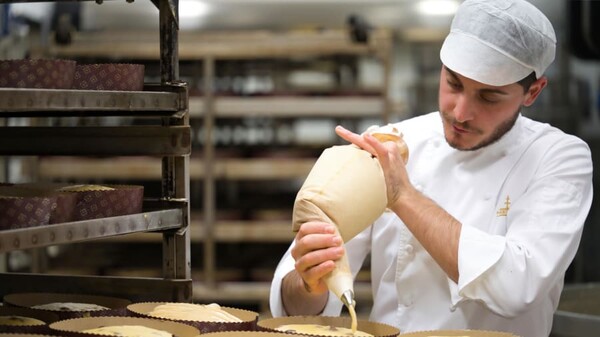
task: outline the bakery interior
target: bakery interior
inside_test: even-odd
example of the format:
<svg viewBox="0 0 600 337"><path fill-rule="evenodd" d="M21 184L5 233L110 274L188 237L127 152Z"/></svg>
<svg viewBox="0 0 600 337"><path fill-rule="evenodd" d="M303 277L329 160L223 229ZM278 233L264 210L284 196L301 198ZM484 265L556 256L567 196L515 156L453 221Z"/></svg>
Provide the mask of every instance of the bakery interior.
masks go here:
<svg viewBox="0 0 600 337"><path fill-rule="evenodd" d="M101 295L125 295L131 290L139 300L149 301L154 290L156 299L218 304L258 312L261 318L269 318L269 282L279 259L293 239L291 213L295 196L319 154L327 147L344 143L332 130L338 124L357 131L437 110L439 50L460 0L327 0L218 0L10 1L0 3L0 60L26 59L67 59L82 63L143 65L143 95L101 94L94 96L61 94L53 97L31 90L28 97L0 91L1 183L124 186L143 186L143 211L123 216L116 224L101 218L86 220L85 231L55 223L52 234L42 226L20 233L0 231L0 296L16 292L62 292L69 287ZM600 156L600 43L600 2L588 0L531 0L553 23L558 39L556 59L546 73L551 82L534 105L523 114L552 124L587 141L595 158ZM600 234L600 207L596 197L588 216L579 250L565 277L564 310L557 312L552 336L588 336L600 330ZM358 314L368 316L370 296L368 264L359 275L355 285ZM114 279L123 280L123 289L114 291Z"/></svg>

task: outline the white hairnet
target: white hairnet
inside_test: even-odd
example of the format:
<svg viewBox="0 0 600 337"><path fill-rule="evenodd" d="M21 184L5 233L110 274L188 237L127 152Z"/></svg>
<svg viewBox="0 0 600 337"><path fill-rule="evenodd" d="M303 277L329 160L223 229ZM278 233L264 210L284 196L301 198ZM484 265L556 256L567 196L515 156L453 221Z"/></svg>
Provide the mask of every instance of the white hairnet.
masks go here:
<svg viewBox="0 0 600 337"><path fill-rule="evenodd" d="M444 42L440 52L440 57L443 64L450 69L466 77L485 84L496 86L500 86L518 82L534 71L538 79L553 61L555 56L556 39L553 27L547 17L533 5L523 0L466 0L460 6L452 22L450 32Z"/></svg>

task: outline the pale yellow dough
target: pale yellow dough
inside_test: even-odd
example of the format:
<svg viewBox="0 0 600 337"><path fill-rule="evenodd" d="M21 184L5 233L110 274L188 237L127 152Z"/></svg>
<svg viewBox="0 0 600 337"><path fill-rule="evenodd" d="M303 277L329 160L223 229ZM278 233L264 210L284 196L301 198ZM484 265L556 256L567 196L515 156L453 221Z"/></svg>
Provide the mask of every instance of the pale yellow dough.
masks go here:
<svg viewBox="0 0 600 337"><path fill-rule="evenodd" d="M399 149L401 155L405 163L408 161L409 151L407 146L403 139L403 134L396 127L391 124L389 124L382 126L372 126L367 129L367 132L377 139L381 142L391 141L396 143Z"/></svg>
<svg viewBox="0 0 600 337"><path fill-rule="evenodd" d="M124 325L120 326L106 326L92 329L88 329L81 332L83 332L113 336L140 337L172 337L173 335L165 331L155 329L137 325Z"/></svg>
<svg viewBox="0 0 600 337"><path fill-rule="evenodd" d="M178 320L183 320L203 322L242 322L241 319L225 311L216 303L212 303L207 305L184 303L167 303L156 306L148 315L155 317Z"/></svg>
<svg viewBox="0 0 600 337"><path fill-rule="evenodd" d="M293 332L301 334L318 335L325 336L350 336L365 337L372 336L374 335L361 331L357 330L354 334L351 329L341 327L337 327L325 325L309 324L290 324L288 325L283 325L276 328L276 330L282 331L286 332L287 331Z"/></svg>
<svg viewBox="0 0 600 337"><path fill-rule="evenodd" d="M25 326L42 325L46 324L45 322L34 318L27 317L21 316L10 315L8 316L0 316L0 325L17 326Z"/></svg>
<svg viewBox="0 0 600 337"><path fill-rule="evenodd" d="M90 311L107 310L111 308L109 308L95 304L85 303L63 302L56 302L50 303L40 305L32 306L32 308L37 309L49 310L56 311Z"/></svg>
<svg viewBox="0 0 600 337"><path fill-rule="evenodd" d="M58 189L58 191L65 192L77 192L96 191L102 191L113 190L115 189L110 187L99 185L71 185L73 186L68 186Z"/></svg>

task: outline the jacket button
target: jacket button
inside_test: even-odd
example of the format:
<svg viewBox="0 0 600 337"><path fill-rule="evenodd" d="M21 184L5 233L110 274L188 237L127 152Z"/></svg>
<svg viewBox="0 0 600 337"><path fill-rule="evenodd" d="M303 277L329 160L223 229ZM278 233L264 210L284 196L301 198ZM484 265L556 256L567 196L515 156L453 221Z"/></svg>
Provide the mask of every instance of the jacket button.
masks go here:
<svg viewBox="0 0 600 337"><path fill-rule="evenodd" d="M402 296L402 302L401 304L405 307L412 306L413 304L413 296L410 294L404 294L406 295Z"/></svg>

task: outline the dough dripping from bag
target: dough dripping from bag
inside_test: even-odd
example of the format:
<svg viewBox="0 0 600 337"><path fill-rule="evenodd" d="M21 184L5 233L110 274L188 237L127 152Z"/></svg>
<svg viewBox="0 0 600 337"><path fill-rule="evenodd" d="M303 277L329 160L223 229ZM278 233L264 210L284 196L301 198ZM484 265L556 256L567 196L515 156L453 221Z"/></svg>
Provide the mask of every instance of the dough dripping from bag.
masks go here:
<svg viewBox="0 0 600 337"><path fill-rule="evenodd" d="M292 217L293 232L297 232L304 223L318 221L334 224L336 231L346 243L370 225L385 212L387 205L387 189L384 174L379 162L371 153L354 145L341 145L325 149L318 159L304 182L295 199ZM323 278L327 288L347 306L352 317L352 330L356 330L357 320L354 311L354 300L353 277L345 250L344 255L336 261L334 270ZM408 148L404 142L400 131L392 125L381 127L371 127L366 131L382 142L391 141L397 144L399 151L405 162L408 160Z"/></svg>

